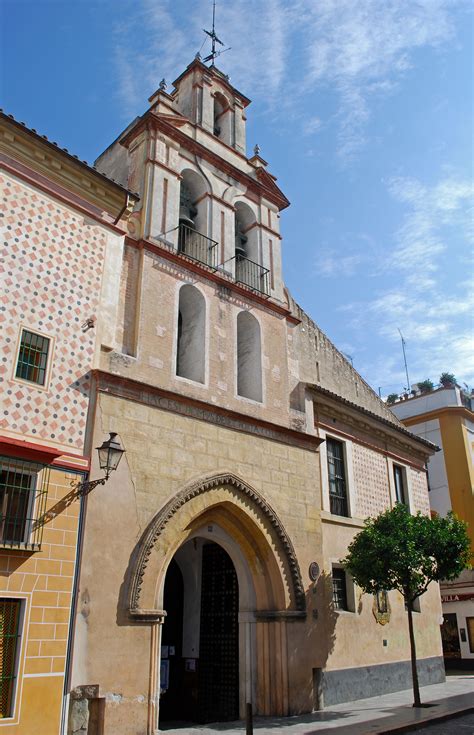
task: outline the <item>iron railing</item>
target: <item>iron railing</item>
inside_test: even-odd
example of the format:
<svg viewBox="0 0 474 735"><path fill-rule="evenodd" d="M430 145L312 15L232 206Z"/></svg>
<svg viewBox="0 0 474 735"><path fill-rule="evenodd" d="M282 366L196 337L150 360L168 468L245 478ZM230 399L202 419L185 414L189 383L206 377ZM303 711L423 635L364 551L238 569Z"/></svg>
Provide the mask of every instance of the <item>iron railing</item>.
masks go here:
<svg viewBox="0 0 474 735"><path fill-rule="evenodd" d="M12 711L14 686L17 672L17 652L20 635L19 626L21 604L20 600L8 598L0 598L0 719L10 717L13 713Z"/></svg>
<svg viewBox="0 0 474 735"><path fill-rule="evenodd" d="M214 269L217 269L217 242L197 231L184 223L180 223L178 235L178 252L182 253L196 261L204 264Z"/></svg>
<svg viewBox="0 0 474 735"><path fill-rule="evenodd" d="M243 284L264 295L269 296L270 292L269 283L269 269L265 268L259 264L241 255L237 255L231 260L235 260L235 282Z"/></svg>
<svg viewBox="0 0 474 735"><path fill-rule="evenodd" d="M40 521L45 512L49 479L49 468L45 465L23 460L5 457L0 457L0 547L19 548L38 550L41 545L43 529L43 525Z"/></svg>
<svg viewBox="0 0 474 735"><path fill-rule="evenodd" d="M335 609L344 610L348 610L346 583L346 578L345 571L337 568L333 568L332 571L333 595L333 603Z"/></svg>
<svg viewBox="0 0 474 735"><path fill-rule="evenodd" d="M348 509L347 498L345 495L337 494L330 492L329 496L330 502L330 510L331 514L336 515L347 517L348 515Z"/></svg>

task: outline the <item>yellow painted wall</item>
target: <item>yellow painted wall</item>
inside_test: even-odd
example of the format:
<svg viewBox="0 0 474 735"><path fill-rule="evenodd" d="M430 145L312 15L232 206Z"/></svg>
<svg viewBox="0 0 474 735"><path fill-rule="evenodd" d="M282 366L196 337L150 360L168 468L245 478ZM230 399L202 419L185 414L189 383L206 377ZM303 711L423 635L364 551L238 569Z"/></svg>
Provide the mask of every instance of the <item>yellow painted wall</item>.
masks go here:
<svg viewBox="0 0 474 735"><path fill-rule="evenodd" d="M443 449L451 502L453 510L460 518L468 523L468 531L470 535L472 548L474 548L474 469L472 464L467 432L462 416L456 413L444 413L439 418Z"/></svg>
<svg viewBox="0 0 474 735"><path fill-rule="evenodd" d="M59 729L74 572L75 567L79 504L78 499L68 505L62 501L73 491L71 483L77 482L79 476L60 469L51 468L46 511L56 507L57 515L44 526L41 550L36 552L0 548L0 596L23 600L24 613L20 642L21 647L13 717L0 720L0 733L7 735L57 735Z"/></svg>

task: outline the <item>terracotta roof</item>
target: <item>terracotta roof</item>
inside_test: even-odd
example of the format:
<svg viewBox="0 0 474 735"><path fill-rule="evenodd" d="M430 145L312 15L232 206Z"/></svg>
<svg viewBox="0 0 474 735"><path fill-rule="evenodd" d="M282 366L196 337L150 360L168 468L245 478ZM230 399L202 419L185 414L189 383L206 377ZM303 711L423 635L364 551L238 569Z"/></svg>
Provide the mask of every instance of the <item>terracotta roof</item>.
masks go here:
<svg viewBox="0 0 474 735"><path fill-rule="evenodd" d="M55 142L49 140L48 137L39 133L34 129L29 127L23 122L16 120L14 116L6 113L3 109L0 109L0 117L13 123L17 126L22 128L28 133L33 135L44 143L65 155L81 166L86 168L95 175L99 176L107 182L112 184L128 194L138 199L140 198L139 194L128 189L111 177L101 172L93 165L84 160L79 159L77 155L73 154L66 149L61 147Z"/></svg>
<svg viewBox="0 0 474 735"><path fill-rule="evenodd" d="M382 423L396 431L401 433L413 440L422 444L434 452L440 451L440 447L429 441L412 433L403 426L389 420L361 406L350 401L327 389L317 385L306 383L307 387L316 392L326 396L362 413L377 421ZM393 417L398 421L397 417Z"/></svg>

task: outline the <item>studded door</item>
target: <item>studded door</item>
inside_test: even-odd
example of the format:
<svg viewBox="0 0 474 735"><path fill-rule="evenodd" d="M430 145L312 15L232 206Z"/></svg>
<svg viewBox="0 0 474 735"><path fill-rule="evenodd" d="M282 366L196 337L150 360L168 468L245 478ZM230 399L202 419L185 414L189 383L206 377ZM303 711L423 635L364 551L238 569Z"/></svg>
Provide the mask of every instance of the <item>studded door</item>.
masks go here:
<svg viewBox="0 0 474 735"><path fill-rule="evenodd" d="M239 714L238 623L238 585L236 573L230 557L219 545L212 543L203 545L202 570L200 643L199 668L199 722L210 722L236 720Z"/></svg>

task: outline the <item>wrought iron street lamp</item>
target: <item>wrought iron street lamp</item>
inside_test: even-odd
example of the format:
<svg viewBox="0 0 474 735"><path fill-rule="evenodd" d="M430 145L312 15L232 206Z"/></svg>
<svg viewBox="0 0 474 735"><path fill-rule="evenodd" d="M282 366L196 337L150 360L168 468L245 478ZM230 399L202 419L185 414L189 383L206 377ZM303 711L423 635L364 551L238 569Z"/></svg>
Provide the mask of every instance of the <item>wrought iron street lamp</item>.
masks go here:
<svg viewBox="0 0 474 735"><path fill-rule="evenodd" d="M104 483L108 479L112 471L116 470L122 456L125 451L120 444L120 443L116 438L118 433L110 432L109 439L103 442L101 446L96 448L98 452L100 469L101 468L105 473Z"/></svg>
<svg viewBox="0 0 474 735"><path fill-rule="evenodd" d="M110 432L108 439L103 442L101 446L96 447L99 458L99 466L105 473L105 477L95 480L87 481L80 484L80 493L84 496L97 486L105 484L112 472L116 470L120 461L125 451L117 438L117 432Z"/></svg>

